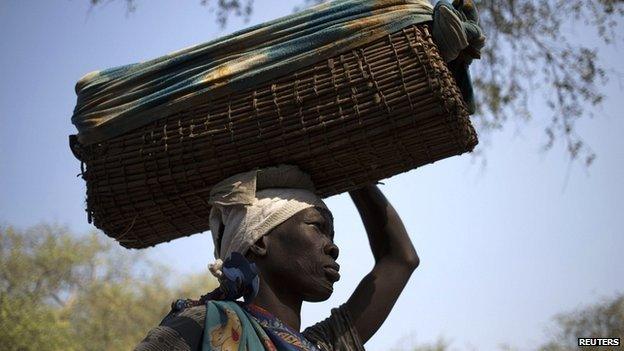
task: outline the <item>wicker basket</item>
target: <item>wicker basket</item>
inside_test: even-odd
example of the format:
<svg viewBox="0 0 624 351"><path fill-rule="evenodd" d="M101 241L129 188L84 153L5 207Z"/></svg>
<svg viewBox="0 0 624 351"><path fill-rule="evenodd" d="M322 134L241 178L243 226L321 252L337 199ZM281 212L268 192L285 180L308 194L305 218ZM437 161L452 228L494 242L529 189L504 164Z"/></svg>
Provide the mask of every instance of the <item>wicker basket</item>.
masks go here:
<svg viewBox="0 0 624 351"><path fill-rule="evenodd" d="M73 137L72 150L84 164L82 175L87 184L87 211L96 226L128 248L142 248L207 230L210 207L207 201L211 187L225 177L254 168L282 163L295 164L310 174L321 196L325 197L351 190L363 184L389 177L441 159L471 151L478 141L459 91L432 40L427 23L407 28L365 46L311 66L255 89L212 100L208 98L190 109L169 115L149 125L104 142L87 146L81 145Z"/></svg>

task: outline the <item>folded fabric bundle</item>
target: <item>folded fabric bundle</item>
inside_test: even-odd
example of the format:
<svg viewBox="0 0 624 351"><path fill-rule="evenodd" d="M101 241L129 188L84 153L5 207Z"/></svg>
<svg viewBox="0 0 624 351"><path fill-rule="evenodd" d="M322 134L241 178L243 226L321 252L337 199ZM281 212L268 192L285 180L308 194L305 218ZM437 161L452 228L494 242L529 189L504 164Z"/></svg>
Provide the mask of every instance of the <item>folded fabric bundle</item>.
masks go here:
<svg viewBox="0 0 624 351"><path fill-rule="evenodd" d="M85 146L117 136L192 105L209 95L211 99L248 89L312 64L371 42L410 25L433 21L433 8L427 0L338 0L321 4L299 13L252 27L212 41L175 52L152 60L90 73L79 80L76 86L78 98L72 119L79 132L78 141ZM439 20L434 21L434 39L441 38L443 56L448 62L469 44L463 32L464 28L472 30L478 25L468 26L461 23L471 19L448 5Z"/></svg>

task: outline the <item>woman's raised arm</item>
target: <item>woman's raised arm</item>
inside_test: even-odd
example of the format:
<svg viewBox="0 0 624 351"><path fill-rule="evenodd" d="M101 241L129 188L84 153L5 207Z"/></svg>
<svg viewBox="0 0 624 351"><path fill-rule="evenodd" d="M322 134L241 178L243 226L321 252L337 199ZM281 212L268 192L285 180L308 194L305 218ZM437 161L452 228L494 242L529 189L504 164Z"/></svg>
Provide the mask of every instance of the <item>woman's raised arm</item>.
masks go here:
<svg viewBox="0 0 624 351"><path fill-rule="evenodd" d="M365 276L347 302L346 306L353 320L354 325L363 343L370 339L383 323L387 317L412 273L419 264L419 259L410 239L400 218L395 210L380 190L376 185L368 185L349 193L361 216L368 238L375 261L375 265L370 273Z"/></svg>

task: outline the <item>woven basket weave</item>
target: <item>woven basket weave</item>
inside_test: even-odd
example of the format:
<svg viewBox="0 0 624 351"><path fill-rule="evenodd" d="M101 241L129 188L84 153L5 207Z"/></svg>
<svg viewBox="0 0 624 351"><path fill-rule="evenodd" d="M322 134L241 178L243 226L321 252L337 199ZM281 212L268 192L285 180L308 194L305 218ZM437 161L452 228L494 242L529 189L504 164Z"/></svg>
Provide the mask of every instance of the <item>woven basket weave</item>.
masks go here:
<svg viewBox="0 0 624 351"><path fill-rule="evenodd" d="M82 175L87 185L87 213L96 226L128 248L142 248L209 229L209 191L214 184L228 176L255 168L283 163L295 164L310 174L321 196L325 197L351 190L361 185L392 176L441 159L471 151L478 141L459 91L431 38L428 25L419 23L352 51L318 63L255 89L212 100L208 98L192 108L169 115L153 123L102 143L85 146L73 141L72 149L84 165Z"/></svg>

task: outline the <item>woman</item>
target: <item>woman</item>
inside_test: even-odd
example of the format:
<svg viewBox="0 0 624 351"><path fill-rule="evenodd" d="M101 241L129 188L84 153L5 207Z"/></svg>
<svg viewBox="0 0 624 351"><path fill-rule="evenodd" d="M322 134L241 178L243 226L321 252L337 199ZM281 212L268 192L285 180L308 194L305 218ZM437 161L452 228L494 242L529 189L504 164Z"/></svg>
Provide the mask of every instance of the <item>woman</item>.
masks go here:
<svg viewBox="0 0 624 351"><path fill-rule="evenodd" d="M238 174L219 183L212 189L210 202L213 206L210 221L217 260L210 271L220 279L220 287L196 301L179 300L173 304L171 313L137 346L137 350L364 350L363 346L382 325L420 260L398 215L376 185L368 185L349 193L362 218L375 261L373 269L361 282L346 303L332 310L330 317L300 333L301 323L300 312L303 301L325 301L333 293L333 284L339 279L338 248L334 243L333 218L323 201L317 196L309 176L294 166L283 165ZM233 301L242 296L246 302Z"/></svg>

